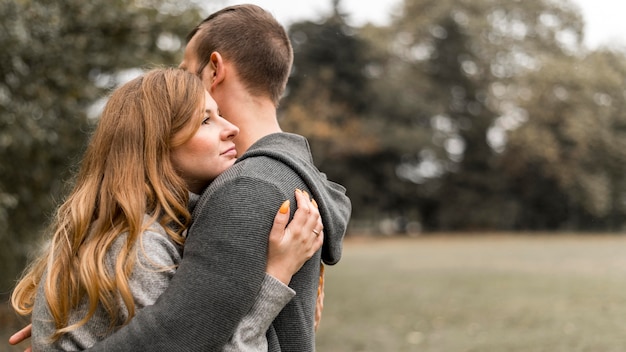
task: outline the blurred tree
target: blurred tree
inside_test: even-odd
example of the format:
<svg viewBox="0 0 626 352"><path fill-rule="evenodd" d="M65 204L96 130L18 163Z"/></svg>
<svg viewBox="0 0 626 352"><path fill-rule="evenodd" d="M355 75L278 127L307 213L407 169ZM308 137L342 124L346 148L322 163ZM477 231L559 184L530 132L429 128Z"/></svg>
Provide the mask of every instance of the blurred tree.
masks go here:
<svg viewBox="0 0 626 352"><path fill-rule="evenodd" d="M605 158L592 157L607 140L616 141L622 136L614 128L622 121L615 109L598 115L599 101L617 108L624 102L623 88L609 82L623 81L618 54L603 60L586 57L582 42L583 22L580 14L571 2L487 0L404 0L389 27L365 27L361 32L378 51L388 53L380 69L380 78L372 82L380 96L371 107L381 115L391 117L422 135L427 133L432 136L426 145L421 137L405 146L408 150L397 169L398 178L414 182L417 190L416 206L427 229L546 229L569 228L577 218L583 222L592 219L599 225L608 213L616 223L616 215L607 204L618 205L620 201L607 196L622 197L622 188L614 188L623 172L613 166L610 177L599 170L617 164L621 156L617 153ZM585 97L568 93L580 106L570 104L567 109L579 115L564 114L564 107L546 103L547 92L564 90L559 81L576 79L576 86L597 87L580 91ZM580 145L594 145L585 158L560 152L571 149L572 139L554 137L575 133L581 133ZM594 78L587 71L594 65L602 65L605 72ZM551 116L552 133L542 121L542 114ZM533 139L517 136L530 129L534 130ZM611 126L586 129L583 124L597 124ZM607 124L597 118L613 121Z"/></svg>
<svg viewBox="0 0 626 352"><path fill-rule="evenodd" d="M448 156L444 164L449 171L441 176L442 187L437 194L439 214L436 222L439 229L446 230L492 228L496 226L493 215L503 204L494 195L502 191L502 182L493 164L496 154L489 144L487 138L488 129L497 116L487 104L488 88L489 80L483 75L475 76L479 59L470 46L470 39L460 25L452 17L442 18L437 27L438 34L432 40L434 54L424 65L425 75L430 83L430 89L438 98L438 110L431 122L437 143L441 145Z"/></svg>
<svg viewBox="0 0 626 352"><path fill-rule="evenodd" d="M194 4L170 0L94 1L70 0L59 1L23 0L0 0L0 71L0 187L0 292L8 292L32 247L65 191L65 183L71 177L71 170L76 164L97 113L94 103L126 76L143 67L159 64L176 64L180 59L184 37L200 19L200 12Z"/></svg>
<svg viewBox="0 0 626 352"><path fill-rule="evenodd" d="M515 181L516 189L525 207L539 203L546 205L552 215L553 227L572 229L593 229L620 230L624 223L626 191L624 180L626 168L626 65L623 54L609 51L599 51L580 57L545 59L541 68L526 76L519 86L527 92L516 104L529 116L528 121L518 128L510 132L506 150L503 154L503 166L508 177Z"/></svg>
<svg viewBox="0 0 626 352"><path fill-rule="evenodd" d="M288 93L281 103L279 114L283 128L303 134L309 138L317 166L328 174L331 179L346 186L353 203L353 220L378 219L403 207L402 201L415 186L411 183L397 183L396 171L401 156L414 141L419 132L410 128L404 123L399 123L391 115L400 113L398 108L380 115L380 110L375 110L371 107L378 104L380 89L372 84L379 75L382 62L387 59L385 52L377 51L344 21L347 15L340 12L339 1L334 1L334 11L326 18L318 22L305 21L293 24L289 31L295 54L294 70L288 85Z"/></svg>

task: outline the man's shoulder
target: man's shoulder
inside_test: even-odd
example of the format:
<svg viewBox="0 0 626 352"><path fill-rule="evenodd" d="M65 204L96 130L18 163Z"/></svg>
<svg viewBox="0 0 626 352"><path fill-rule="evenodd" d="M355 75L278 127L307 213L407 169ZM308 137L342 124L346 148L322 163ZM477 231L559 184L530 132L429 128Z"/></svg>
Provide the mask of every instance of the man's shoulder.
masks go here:
<svg viewBox="0 0 626 352"><path fill-rule="evenodd" d="M285 182L284 177L294 177L296 173L292 165L286 163L282 160L266 155L255 155L244 159L236 163L230 168L216 178L211 186L218 186L222 187L233 183L244 182L274 183Z"/></svg>
<svg viewBox="0 0 626 352"><path fill-rule="evenodd" d="M298 173L294 168L280 160L267 156L262 155L247 158L238 162L216 178L205 190L200 199L199 203L203 207L209 202L235 202L236 195L259 194L269 197L276 196L283 198L287 196L291 196L293 191L297 188L304 188L304 182ZM197 213L197 205L193 213Z"/></svg>

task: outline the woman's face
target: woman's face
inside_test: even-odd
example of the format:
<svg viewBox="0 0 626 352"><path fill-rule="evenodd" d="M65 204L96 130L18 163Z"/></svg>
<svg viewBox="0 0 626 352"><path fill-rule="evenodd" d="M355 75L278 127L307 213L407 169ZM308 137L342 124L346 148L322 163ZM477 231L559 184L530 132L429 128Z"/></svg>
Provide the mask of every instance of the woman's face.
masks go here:
<svg viewBox="0 0 626 352"><path fill-rule="evenodd" d="M190 192L198 193L220 174L235 163L237 155L233 138L239 133L239 129L219 115L217 104L209 94L205 92L205 109L201 115L195 116L187 123L197 124L199 119L202 123L193 136L183 144L171 149L171 160L176 170L186 182Z"/></svg>

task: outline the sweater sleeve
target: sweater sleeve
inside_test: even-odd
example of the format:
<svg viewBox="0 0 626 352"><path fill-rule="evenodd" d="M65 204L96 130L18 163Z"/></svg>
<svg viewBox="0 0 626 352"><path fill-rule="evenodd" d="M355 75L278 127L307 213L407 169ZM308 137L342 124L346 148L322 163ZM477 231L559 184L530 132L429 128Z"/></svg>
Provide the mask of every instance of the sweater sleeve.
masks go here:
<svg viewBox="0 0 626 352"><path fill-rule="evenodd" d="M295 291L285 285L280 281L268 274L266 274L259 293L254 304L251 309L238 325L234 334L224 348L224 352L252 352L257 351L261 352L269 350L266 337L266 333L272 322L284 307L295 295Z"/></svg>

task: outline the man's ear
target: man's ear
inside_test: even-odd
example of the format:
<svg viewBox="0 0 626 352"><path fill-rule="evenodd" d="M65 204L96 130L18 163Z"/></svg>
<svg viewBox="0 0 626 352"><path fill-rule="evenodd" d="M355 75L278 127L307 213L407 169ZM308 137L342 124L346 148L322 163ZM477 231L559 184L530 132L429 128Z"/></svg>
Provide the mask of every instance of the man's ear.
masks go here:
<svg viewBox="0 0 626 352"><path fill-rule="evenodd" d="M219 52L213 52L210 57L209 65L210 67L210 74L212 75L211 80L211 89L213 89L225 79L226 70L224 66L223 58Z"/></svg>

